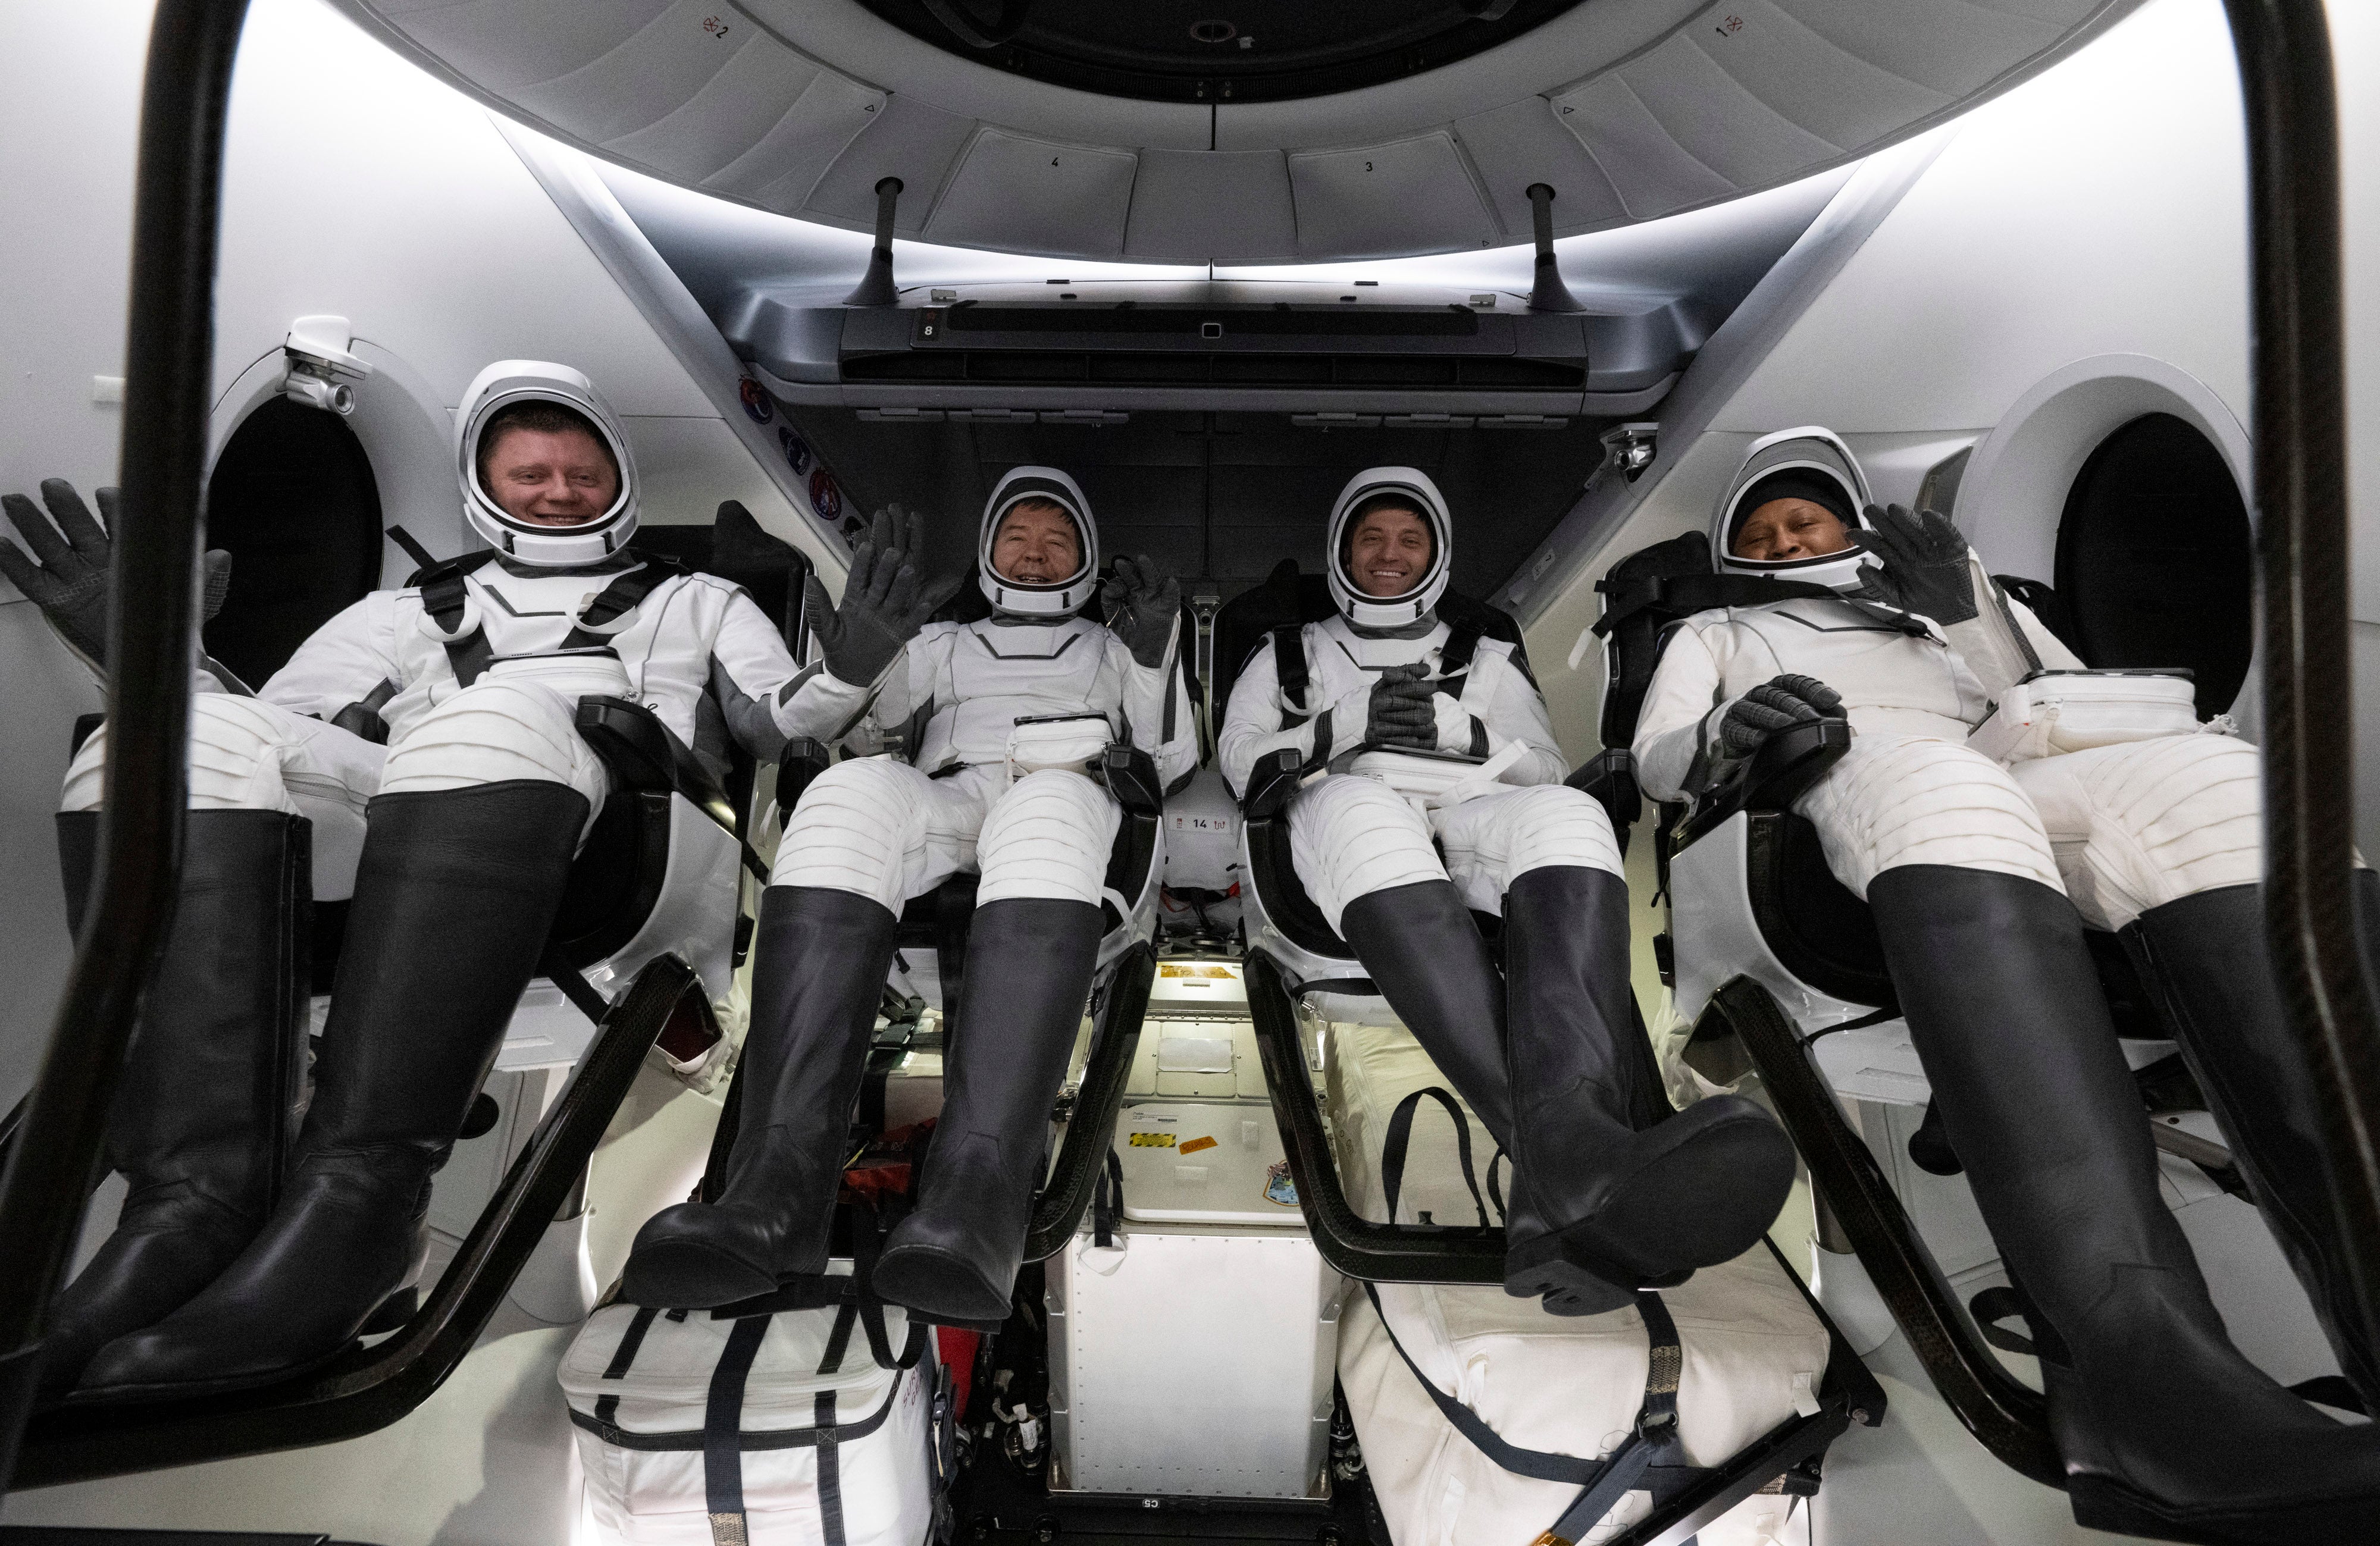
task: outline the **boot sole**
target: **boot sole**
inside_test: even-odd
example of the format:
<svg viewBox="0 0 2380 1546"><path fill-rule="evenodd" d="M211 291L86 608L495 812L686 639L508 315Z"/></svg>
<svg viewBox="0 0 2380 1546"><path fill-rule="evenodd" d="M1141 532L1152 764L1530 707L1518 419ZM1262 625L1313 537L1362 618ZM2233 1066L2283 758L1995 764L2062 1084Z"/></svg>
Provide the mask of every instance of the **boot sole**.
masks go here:
<svg viewBox="0 0 2380 1546"><path fill-rule="evenodd" d="M778 1274L757 1267L738 1256L694 1240L650 1242L636 1250L623 1271L620 1298L638 1306L668 1309L712 1309L775 1292L780 1284Z"/></svg>
<svg viewBox="0 0 2380 1546"><path fill-rule="evenodd" d="M1681 1133L1678 1141L1654 1153L1616 1185L1595 1214L1514 1248L1508 1255L1507 1288L1546 1277L1560 1264L1572 1275L1547 1278L1558 1286L1573 1289L1581 1302L1594 1301L1593 1286L1633 1296L1618 1285L1628 1277L1647 1287L1674 1286L1696 1269L1732 1260L1757 1243L1783 1206L1794 1175L1791 1141L1756 1107ZM1768 1188L1747 1184L1766 1174L1775 1180Z"/></svg>
<svg viewBox="0 0 2380 1546"><path fill-rule="evenodd" d="M878 1296L934 1323L971 1329L1006 1322L1014 1284L995 1287L965 1256L938 1248L914 1244L888 1249L876 1264L871 1284Z"/></svg>
<svg viewBox="0 0 2380 1546"><path fill-rule="evenodd" d="M2340 1500L2289 1505L2259 1505L2227 1514L2179 1513L2119 1481L2091 1473L2070 1473L2068 1480L2070 1504L2076 1522L2085 1528L2192 1546L2294 1546L2369 1539L2373 1517L2371 1500Z"/></svg>

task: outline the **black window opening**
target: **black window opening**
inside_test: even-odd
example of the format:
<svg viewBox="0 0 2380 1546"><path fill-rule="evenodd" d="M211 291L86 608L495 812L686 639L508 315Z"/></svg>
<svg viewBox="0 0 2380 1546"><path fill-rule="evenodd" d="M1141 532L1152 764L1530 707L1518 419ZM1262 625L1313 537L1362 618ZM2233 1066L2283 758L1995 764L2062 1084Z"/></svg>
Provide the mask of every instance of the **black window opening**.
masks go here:
<svg viewBox="0 0 2380 1546"><path fill-rule="evenodd" d="M2197 708L2202 715L2220 714L2232 705L2246 679L2252 651L2253 535L2242 495L2219 450L2200 431L2178 417L2158 412L2134 419L2111 433L2089 457L2071 488L2058 527L2055 584L2070 644L2094 668L2187 667L2195 675Z"/></svg>
<svg viewBox="0 0 2380 1546"><path fill-rule="evenodd" d="M203 632L207 651L253 686L261 686L322 623L377 586L382 562L382 507L368 454L341 416L275 396L247 417L223 450L207 488L207 547L231 552L234 566L223 609Z"/></svg>

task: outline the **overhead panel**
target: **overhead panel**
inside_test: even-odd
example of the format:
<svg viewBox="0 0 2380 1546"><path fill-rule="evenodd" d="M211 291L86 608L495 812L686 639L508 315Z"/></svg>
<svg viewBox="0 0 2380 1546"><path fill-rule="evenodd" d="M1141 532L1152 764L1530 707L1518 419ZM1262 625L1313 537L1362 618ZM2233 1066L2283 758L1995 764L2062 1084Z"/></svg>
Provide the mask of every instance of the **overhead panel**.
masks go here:
<svg viewBox="0 0 2380 1546"><path fill-rule="evenodd" d="M1123 257L1151 262L1265 263L1289 261L1297 256L1297 219L1285 161L1280 151L1143 151L1133 195Z"/></svg>
<svg viewBox="0 0 2380 1546"><path fill-rule="evenodd" d="M1376 256L1415 250L1443 251L1497 246L1500 234L1480 198L1450 132L1441 131L1363 148L1294 153L1288 158L1291 185L1295 202L1300 256L1308 258Z"/></svg>
<svg viewBox="0 0 2380 1546"><path fill-rule="evenodd" d="M1533 211L1526 189L1542 182L1555 190L1553 215L1558 229L1581 230L1625 221L1629 215L1610 180L1576 137L1563 129L1553 103L1533 95L1500 108L1459 120L1453 127L1454 136L1481 175L1491 208L1509 242L1519 242L1531 237Z"/></svg>
<svg viewBox="0 0 2380 1546"><path fill-rule="evenodd" d="M1891 134L1897 127L1949 107L1951 95L1901 77L1861 55L1844 50L1770 0L1737 0L1730 10L1746 24L1731 33L1713 32L1694 38L1712 63L1779 115L1822 142L1846 148L1864 146Z"/></svg>
<svg viewBox="0 0 2380 1546"><path fill-rule="evenodd" d="M507 93L568 75L617 48L670 8L672 0L381 0L370 8L475 84L493 92Z"/></svg>
<svg viewBox="0 0 2380 1546"><path fill-rule="evenodd" d="M1712 45L1689 34L1677 36L1616 72L1681 148L1737 188L1763 186L1790 177L1797 168L1826 163L1849 149L1805 131L1763 100L1744 80L1720 65L1714 54L1735 51L1723 40Z"/></svg>
<svg viewBox="0 0 2380 1546"><path fill-rule="evenodd" d="M804 205L804 212L872 229L877 206L876 185L886 176L901 178L905 186L897 211L896 231L906 237L921 237L932 211L934 199L978 127L973 120L940 111L917 99L895 95L886 100L870 123L832 161Z"/></svg>
<svg viewBox="0 0 2380 1546"><path fill-rule="evenodd" d="M2099 7L2096 0L2038 0L2022 7L1985 6L1970 0L1775 0L1779 7L1835 47L1921 87L1956 99L1983 89L2014 66L2056 44L2067 30L2089 18Z"/></svg>
<svg viewBox="0 0 2380 1546"><path fill-rule="evenodd" d="M650 126L604 142L607 150L676 182L700 184L743 157L783 120L823 71L754 29L723 66L683 104Z"/></svg>
<svg viewBox="0 0 2380 1546"><path fill-rule="evenodd" d="M1578 138L1609 177L1632 219L1641 221L1739 192L1738 186L1689 153L1623 79L1609 73L1552 101L1560 123Z"/></svg>
<svg viewBox="0 0 2380 1546"><path fill-rule="evenodd" d="M885 95L822 69L778 120L747 151L701 182L702 187L748 200L778 212L790 213L802 210L828 167L886 106Z"/></svg>
<svg viewBox="0 0 2380 1546"><path fill-rule="evenodd" d="M656 123L692 100L737 56L747 42L747 26L738 16L721 37L718 14L702 0L681 0L630 38L570 74L518 90L516 99L531 113L596 144L604 145Z"/></svg>
<svg viewBox="0 0 2380 1546"><path fill-rule="evenodd" d="M1110 256L1122 252L1138 158L1130 152L1063 145L986 128L978 134L935 208L925 234L935 242L1014 251Z"/></svg>

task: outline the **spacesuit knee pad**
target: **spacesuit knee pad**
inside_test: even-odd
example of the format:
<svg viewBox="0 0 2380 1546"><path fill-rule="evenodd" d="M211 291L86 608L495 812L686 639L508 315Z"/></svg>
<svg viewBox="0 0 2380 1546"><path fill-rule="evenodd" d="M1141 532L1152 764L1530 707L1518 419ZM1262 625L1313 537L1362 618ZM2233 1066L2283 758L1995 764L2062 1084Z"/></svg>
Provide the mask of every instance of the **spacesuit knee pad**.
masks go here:
<svg viewBox="0 0 2380 1546"><path fill-rule="evenodd" d="M192 696L188 805L193 809L261 809L299 815L285 779L285 754L294 742L291 712L256 698L208 693ZM71 761L63 783L60 810L71 812L101 809L108 730L104 722L87 738Z"/></svg>
<svg viewBox="0 0 2380 1546"><path fill-rule="evenodd" d="M821 772L803 792L783 831L771 875L771 885L842 889L875 900L897 915L905 901L905 877L911 851L923 845L923 775L913 768L879 756L837 762Z"/></svg>
<svg viewBox="0 0 2380 1546"><path fill-rule="evenodd" d="M380 793L439 791L508 781L540 780L561 783L585 795L592 811L601 806L609 785L602 764L575 728L574 706L549 688L534 682L492 680L465 688L416 720L388 749Z"/></svg>
<svg viewBox="0 0 2380 1546"><path fill-rule="evenodd" d="M1883 870L1904 865L1949 865L2015 875L2064 891L2042 818L2009 772L1992 760L1954 742L1867 734L1798 803L1797 809L1817 827L1829 866L1846 887L1864 898L1869 882Z"/></svg>
<svg viewBox="0 0 2380 1546"><path fill-rule="evenodd" d="M1121 812L1111 795L1080 773L1046 768L1022 777L992 803L978 837L977 852L981 876L977 904L1013 899L1050 899L1099 903Z"/></svg>
<svg viewBox="0 0 2380 1546"><path fill-rule="evenodd" d="M1577 790L1556 784L1533 786L1500 795L1494 818L1502 827L1500 848L1509 857L1505 885L1530 870L1547 867L1585 867L1624 876L1624 862L1608 815L1598 803Z"/></svg>
<svg viewBox="0 0 2380 1546"><path fill-rule="evenodd" d="M1354 776L1330 776L1298 794L1290 810L1292 861L1298 876L1331 928L1337 932L1344 907L1357 898L1378 890L1449 877L1425 819L1407 799L1376 779Z"/></svg>
<svg viewBox="0 0 2380 1546"><path fill-rule="evenodd" d="M2206 734L2161 738L2095 748L2018 764L2015 772L2019 786L2034 800L2064 856L2068 888L2089 924L2121 929L2144 911L2202 891L2259 882L2263 874L2262 758L2255 745L2226 736Z"/></svg>

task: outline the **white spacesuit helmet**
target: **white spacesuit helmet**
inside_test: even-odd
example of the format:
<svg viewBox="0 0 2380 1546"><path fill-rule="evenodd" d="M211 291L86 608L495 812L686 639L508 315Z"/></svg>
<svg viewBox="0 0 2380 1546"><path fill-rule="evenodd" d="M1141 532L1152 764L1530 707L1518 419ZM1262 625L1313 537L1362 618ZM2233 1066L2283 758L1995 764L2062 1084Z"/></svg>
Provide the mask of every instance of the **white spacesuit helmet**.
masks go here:
<svg viewBox="0 0 2380 1546"><path fill-rule="evenodd" d="M1048 466L1027 465L1012 469L995 487L985 507L978 540L978 583L996 611L1014 616L1056 618L1073 615L1088 603L1097 587L1099 548L1097 526L1087 501L1075 481L1063 471ZM1021 583L1001 576L992 565L993 540L1002 519L1014 505L1029 501L1046 501L1064 509L1075 526L1083 561L1075 574L1053 584Z"/></svg>
<svg viewBox="0 0 2380 1546"><path fill-rule="evenodd" d="M1774 577L1850 590L1861 583L1860 570L1876 562L1867 552L1855 547L1836 554L1779 561L1748 560L1732 555L1731 541L1746 518L1762 504L1778 498L1803 498L1831 509L1850 529L1866 530L1865 509L1873 500L1857 459L1836 433L1812 425L1778 432L1755 441L1717 510L1709 535L1715 567L1719 573Z"/></svg>
<svg viewBox="0 0 2380 1546"><path fill-rule="evenodd" d="M1393 627L1415 622L1436 606L1446 587L1451 568L1452 533L1450 514L1443 496L1427 474L1409 466L1380 466L1361 471L1343 488L1335 503L1327 536L1327 579L1333 603L1351 622L1370 627ZM1374 496L1390 493L1409 500L1429 524L1433 539L1432 558L1418 585L1400 597L1372 598L1355 586L1346 568L1346 545L1354 513Z"/></svg>
<svg viewBox="0 0 2380 1546"><path fill-rule="evenodd" d="M550 362L514 359L494 362L480 372L465 393L457 417L456 463L466 514L472 526L498 550L524 563L548 568L599 562L625 545L638 526L638 488L631 453L620 421L586 376L568 367ZM481 439L491 418L502 409L528 401L550 402L569 408L587 420L606 443L619 472L619 493L608 510L583 525L563 527L537 525L511 517L480 481L479 467Z"/></svg>

